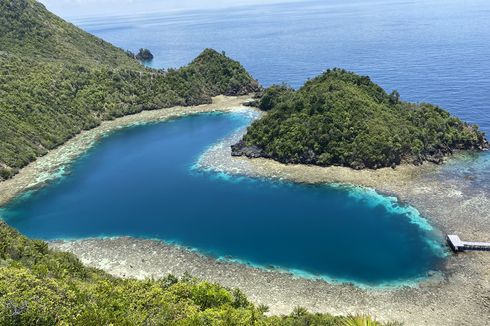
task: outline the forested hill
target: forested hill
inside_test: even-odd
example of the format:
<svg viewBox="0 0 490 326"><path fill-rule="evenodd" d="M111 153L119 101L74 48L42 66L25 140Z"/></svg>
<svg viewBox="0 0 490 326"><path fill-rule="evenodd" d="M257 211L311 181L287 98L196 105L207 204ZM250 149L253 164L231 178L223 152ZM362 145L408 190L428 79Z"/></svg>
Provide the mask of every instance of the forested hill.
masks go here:
<svg viewBox="0 0 490 326"><path fill-rule="evenodd" d="M266 91L258 105L264 110L269 111L262 119L255 122L250 126L242 141L232 147L233 155L241 155L272 158L284 163L295 163L314 164L324 166L333 165L348 166L356 169L394 166L403 162L419 164L426 160L442 164L444 156L452 153L454 149L473 150L481 150L489 146L478 126L467 124L439 107L427 103L415 104L401 101L397 92L388 94L366 76L362 76L340 69L333 69L310 81L297 91L285 86L273 86Z"/></svg>
<svg viewBox="0 0 490 326"><path fill-rule="evenodd" d="M85 129L93 128L105 120L142 111L181 105L197 105L211 102L211 97L218 95L243 95L259 90L259 85L239 63L211 49L206 49L189 65L180 69L156 70L146 68L122 50L82 30L47 11L43 5L33 0L0 0L0 180L9 178L22 167Z"/></svg>
<svg viewBox="0 0 490 326"><path fill-rule="evenodd" d="M128 68L143 71L144 67L120 49L82 30L58 17L45 9L44 5L34 0L0 0L0 51L6 52L13 55L36 60L60 60L66 63L97 65L104 65L115 68Z"/></svg>

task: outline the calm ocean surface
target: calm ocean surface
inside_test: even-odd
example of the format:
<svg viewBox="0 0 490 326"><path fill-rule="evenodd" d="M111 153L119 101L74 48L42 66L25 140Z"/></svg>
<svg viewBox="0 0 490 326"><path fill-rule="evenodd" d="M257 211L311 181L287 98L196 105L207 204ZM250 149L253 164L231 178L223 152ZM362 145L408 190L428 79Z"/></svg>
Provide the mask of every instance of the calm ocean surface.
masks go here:
<svg viewBox="0 0 490 326"><path fill-rule="evenodd" d="M369 76L388 91L397 89L404 100L437 104L466 121L478 124L485 133L490 134L490 0L328 0L262 6L254 6L235 9L164 14L155 13L142 15L81 19L71 20L86 30L122 48L137 51L140 47L150 48L156 57L151 66L161 68L178 67L188 63L207 47L214 48L241 62L264 86L284 82L298 88L309 78L314 77L328 68L339 67ZM468 157L461 163L448 165L442 174L443 178L471 177L474 188L490 192L490 152L480 155Z"/></svg>
<svg viewBox="0 0 490 326"><path fill-rule="evenodd" d="M187 64L208 46L224 52L239 61L265 86L284 82L298 88L309 78L314 77L328 68L339 67L369 76L388 91L397 89L404 100L437 104L466 121L478 124L485 133L490 134L490 0L328 0L321 0L223 10L139 15L71 20L86 30L123 48L135 51L141 47L151 48L156 57L151 66L160 68L177 67ZM449 178L472 177L474 187L490 192L490 153L465 158L461 164L448 165L442 176Z"/></svg>
<svg viewBox="0 0 490 326"><path fill-rule="evenodd" d="M122 235L159 238L176 242L216 256L227 257L264 266L272 265L304 273L372 285L413 280L440 266L443 254L440 237L413 208L400 205L394 200L369 191L326 186L307 186L244 178L226 177L192 170L192 166L207 147L248 122L247 117L237 114L203 115L154 125L136 127L119 131L104 139L71 166L69 175L41 190L27 194L6 206L1 213L13 226L30 236L46 239ZM139 15L71 20L86 30L125 49L150 48L155 56L153 67L163 68L184 66L208 46L224 52L243 64L264 86L285 82L297 87L329 67L342 67L370 77L389 91L397 89L405 100L430 102L441 106L463 119L480 125L490 135L490 1L350 1L316 1L279 5L247 7L230 10ZM475 188L490 192L490 155L486 153L468 157L445 168L442 177L457 177L472 175Z"/></svg>
<svg viewBox="0 0 490 326"><path fill-rule="evenodd" d="M161 68L178 67L188 63L207 47L214 48L241 62L264 86L284 82L297 87L328 68L340 67L370 76L376 82L389 91L397 89L405 100L438 104L467 121L478 124L490 134L490 1L484 0L397 0L331 0L327 1L305 1L298 3L251 7L218 11L144 15L77 20L71 20L84 29L122 48L135 51L141 47L149 48L155 55L153 66Z"/></svg>

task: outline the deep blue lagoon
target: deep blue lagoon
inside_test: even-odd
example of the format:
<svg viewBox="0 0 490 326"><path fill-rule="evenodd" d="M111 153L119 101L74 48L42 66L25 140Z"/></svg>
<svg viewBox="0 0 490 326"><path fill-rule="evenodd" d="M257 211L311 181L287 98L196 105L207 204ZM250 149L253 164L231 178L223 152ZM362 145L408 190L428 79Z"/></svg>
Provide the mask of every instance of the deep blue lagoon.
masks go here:
<svg viewBox="0 0 490 326"><path fill-rule="evenodd" d="M169 122L123 129L105 138L69 168L70 174L42 189L25 195L8 204L0 214L12 225L29 236L45 239L127 235L173 241L218 257L227 257L267 267L271 265L338 280L353 281L371 285L410 280L425 276L429 270L439 269L443 260L442 239L413 208L398 204L395 200L367 190L334 186L309 186L266 180L227 176L193 170L193 165L206 148L248 122L247 117L237 114L195 116ZM294 3L197 12L156 13L71 20L84 29L125 49L150 48L155 55L152 65L158 69L185 65L207 46L225 51L229 56L238 60L265 86L283 82L299 87L307 79L335 66L368 75L387 90L398 89L403 99L416 102L425 101L440 105L466 121L479 124L485 132L490 132L490 67L487 63L490 56L490 2L485 0L409 1L348 0L344 1L303 1ZM490 191L489 153L469 156L445 166L440 177L444 179L472 176L471 184L478 191Z"/></svg>
<svg viewBox="0 0 490 326"><path fill-rule="evenodd" d="M410 281L426 276L428 271L439 269L445 255L438 236L413 208L400 205L394 200L360 188L346 188L338 186L312 186L243 177L227 177L211 172L196 171L193 166L201 154L211 145L249 122L247 115L234 114L204 114L161 123L128 128L115 132L104 138L71 166L68 175L41 189L23 195L6 206L1 213L8 223L30 237L45 239L78 238L126 235L167 240L197 249L213 256L239 260L266 267L273 266L311 275L342 281L351 281L369 285Z"/></svg>

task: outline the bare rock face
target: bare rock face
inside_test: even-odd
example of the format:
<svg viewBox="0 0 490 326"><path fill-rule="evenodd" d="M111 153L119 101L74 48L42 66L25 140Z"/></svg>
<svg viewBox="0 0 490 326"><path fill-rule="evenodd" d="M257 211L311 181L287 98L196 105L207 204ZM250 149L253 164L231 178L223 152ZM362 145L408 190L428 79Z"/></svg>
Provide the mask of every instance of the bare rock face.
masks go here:
<svg viewBox="0 0 490 326"><path fill-rule="evenodd" d="M243 103L244 106L249 107L259 108L260 103L261 102L257 100L253 100L251 101L250 101Z"/></svg>
<svg viewBox="0 0 490 326"><path fill-rule="evenodd" d="M479 150L481 151L488 150L490 149L490 144L488 140L486 139L484 139L482 144L478 147L478 151Z"/></svg>
<svg viewBox="0 0 490 326"><path fill-rule="evenodd" d="M138 53L135 57L137 60L144 61L149 61L153 60L154 57L152 53L147 49L141 48Z"/></svg>
<svg viewBox="0 0 490 326"><path fill-rule="evenodd" d="M234 156L245 156L249 158L253 158L266 157L263 152L259 147L255 146L246 146L245 142L242 140L236 144L231 146L231 155Z"/></svg>

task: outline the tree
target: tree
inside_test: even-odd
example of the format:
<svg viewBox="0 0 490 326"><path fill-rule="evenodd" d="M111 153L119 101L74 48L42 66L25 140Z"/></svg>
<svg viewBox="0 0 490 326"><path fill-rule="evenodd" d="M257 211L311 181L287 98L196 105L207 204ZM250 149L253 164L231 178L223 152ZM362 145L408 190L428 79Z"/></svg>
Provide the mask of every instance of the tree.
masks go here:
<svg viewBox="0 0 490 326"><path fill-rule="evenodd" d="M395 104L399 103L400 99L400 95L398 91L396 90L394 90L390 93L389 98L391 104Z"/></svg>
<svg viewBox="0 0 490 326"><path fill-rule="evenodd" d="M427 160L436 163L442 162L442 156L451 154L453 149L478 149L489 148L482 132L476 127L468 125L439 107L426 103L418 104L403 102L396 90L389 94L367 77L340 69L332 69L309 81L297 91L283 85L272 86L264 92L258 107L269 112L261 119L256 121L247 129L247 133L240 142L232 147L233 155L261 156L274 159L287 164L341 165L357 169L370 168L392 167L404 162L420 163Z"/></svg>

